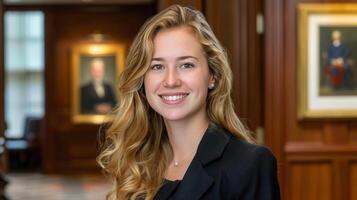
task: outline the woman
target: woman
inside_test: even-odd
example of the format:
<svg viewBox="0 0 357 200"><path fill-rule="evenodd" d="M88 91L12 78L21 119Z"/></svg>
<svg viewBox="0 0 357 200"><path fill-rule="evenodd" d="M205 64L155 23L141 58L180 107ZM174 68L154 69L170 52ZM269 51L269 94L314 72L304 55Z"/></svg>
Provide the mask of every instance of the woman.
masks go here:
<svg viewBox="0 0 357 200"><path fill-rule="evenodd" d="M253 144L251 137L234 112L231 96L232 76L226 54L201 13L188 8L176 5L168 8L155 16L143 25L129 51L125 68L119 79L119 103L114 120L106 133L104 149L98 158L99 165L113 178L114 188L108 195L108 199L210 199L279 199L279 190L276 171L276 160L267 148Z"/></svg>

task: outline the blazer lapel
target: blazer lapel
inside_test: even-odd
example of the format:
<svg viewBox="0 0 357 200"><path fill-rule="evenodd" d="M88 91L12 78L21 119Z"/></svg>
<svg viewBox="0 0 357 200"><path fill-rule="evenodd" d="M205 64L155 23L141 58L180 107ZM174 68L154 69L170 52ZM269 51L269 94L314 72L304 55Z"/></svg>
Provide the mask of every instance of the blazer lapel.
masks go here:
<svg viewBox="0 0 357 200"><path fill-rule="evenodd" d="M199 145L196 156L199 157L200 161L201 161L203 166L204 166L217 159L221 157L225 148L229 141L231 137L231 134L227 134L224 130L218 127L214 124L210 124L203 137Z"/></svg>
<svg viewBox="0 0 357 200"><path fill-rule="evenodd" d="M169 187L165 186L167 185L162 185L161 189L160 189L156 195L155 194L154 200L164 200L168 199L171 195L176 189L178 187L179 183L174 183L174 185ZM164 182L163 184L165 184Z"/></svg>
<svg viewBox="0 0 357 200"><path fill-rule="evenodd" d="M214 124L210 124L209 128L206 131L199 145L197 152L188 169L185 174L185 175L176 192L175 199L186 199L195 200L200 198L209 188L214 182L214 178L210 176L207 172L204 167L216 159L220 158L230 138L230 135L227 135L224 131L220 129Z"/></svg>
<svg viewBox="0 0 357 200"><path fill-rule="evenodd" d="M202 165L198 159L194 159L191 163L180 185L177 190L175 197L175 199L186 199L195 200L200 198L207 190L213 183L213 178L207 174Z"/></svg>

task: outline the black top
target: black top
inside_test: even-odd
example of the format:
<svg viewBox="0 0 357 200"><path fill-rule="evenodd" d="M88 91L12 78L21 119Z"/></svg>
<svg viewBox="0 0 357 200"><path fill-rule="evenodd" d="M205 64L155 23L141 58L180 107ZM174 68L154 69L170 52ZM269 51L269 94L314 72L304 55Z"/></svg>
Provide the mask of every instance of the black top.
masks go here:
<svg viewBox="0 0 357 200"><path fill-rule="evenodd" d="M196 200L200 199L209 200L280 200L279 186L277 176L277 165L275 157L269 149L263 146L251 144L235 137L233 135L214 125L211 125L206 131L198 147L197 153L194 157L181 181L170 181L166 180L154 198L156 200Z"/></svg>
<svg viewBox="0 0 357 200"><path fill-rule="evenodd" d="M164 182L157 195L160 193L162 195L164 195L168 197L168 198L172 197L171 194L174 194L178 187L181 181L182 180L177 180L173 181L165 179Z"/></svg>

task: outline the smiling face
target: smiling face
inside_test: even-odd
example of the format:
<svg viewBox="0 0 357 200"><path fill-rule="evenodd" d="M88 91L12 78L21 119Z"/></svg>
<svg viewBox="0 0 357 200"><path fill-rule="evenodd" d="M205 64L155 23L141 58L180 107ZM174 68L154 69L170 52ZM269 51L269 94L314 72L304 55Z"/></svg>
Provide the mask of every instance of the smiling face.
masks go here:
<svg viewBox="0 0 357 200"><path fill-rule="evenodd" d="M206 118L206 99L208 91L208 87L213 81L213 76L210 74L205 55L201 45L190 27L181 26L162 30L158 32L154 39L154 54L149 68L144 77L144 83L146 95L148 102L153 109L163 117L165 121L171 121L186 120L203 117Z"/></svg>

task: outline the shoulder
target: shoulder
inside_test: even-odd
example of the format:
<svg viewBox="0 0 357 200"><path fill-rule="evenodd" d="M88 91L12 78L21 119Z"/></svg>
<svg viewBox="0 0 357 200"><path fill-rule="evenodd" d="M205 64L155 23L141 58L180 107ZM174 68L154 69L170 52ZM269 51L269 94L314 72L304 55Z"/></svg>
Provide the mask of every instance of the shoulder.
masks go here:
<svg viewBox="0 0 357 200"><path fill-rule="evenodd" d="M277 177L277 162L275 157L270 149L264 146L250 143L237 138L232 135L225 149L219 162L219 175L222 189L229 195L238 196L244 195L247 196L253 195L250 199L256 194L265 195L267 200L269 196L279 196L279 189ZM256 198L260 200L265 198ZM275 200L279 198L271 198Z"/></svg>
<svg viewBox="0 0 357 200"><path fill-rule="evenodd" d="M216 126L211 126L205 134L198 153L202 163L206 171L215 181L215 186L213 190L220 194L221 199L279 199L279 186L277 176L277 162L275 157L270 149L264 146L250 143L239 138L225 130Z"/></svg>
<svg viewBox="0 0 357 200"><path fill-rule="evenodd" d="M270 149L264 146L247 142L240 139L232 135L222 155L221 161L221 165L226 172L233 173L237 173L238 176L245 174L251 175L255 173L259 173L263 170L265 170L269 167L274 169L276 166L276 159L274 155Z"/></svg>
<svg viewBox="0 0 357 200"><path fill-rule="evenodd" d="M230 166L234 167L241 166L249 166L255 163L260 162L266 163L264 162L277 162L273 154L270 149L264 146L247 142L242 139L237 138L236 136L221 128L215 125L211 125L205 135L199 147L199 154L202 159L205 163L210 163L206 161L211 161L215 160L219 162L221 166Z"/></svg>
<svg viewBox="0 0 357 200"><path fill-rule="evenodd" d="M276 162L275 156L269 148L265 146L251 143L248 142L238 138L232 135L230 138L229 143L228 143L224 152L223 155L229 159L236 160L237 164L241 164L255 162Z"/></svg>

